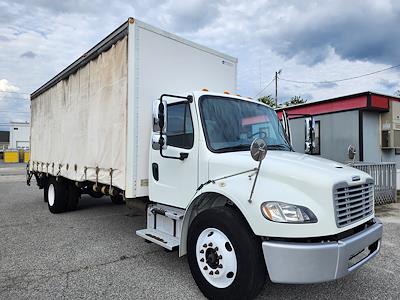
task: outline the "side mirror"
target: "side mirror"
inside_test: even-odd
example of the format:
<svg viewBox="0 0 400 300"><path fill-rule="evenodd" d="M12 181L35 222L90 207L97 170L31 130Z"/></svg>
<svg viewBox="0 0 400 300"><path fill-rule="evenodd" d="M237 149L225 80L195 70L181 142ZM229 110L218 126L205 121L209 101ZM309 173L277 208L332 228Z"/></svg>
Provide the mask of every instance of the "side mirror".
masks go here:
<svg viewBox="0 0 400 300"><path fill-rule="evenodd" d="M153 132L156 133L160 133L160 129L162 126L162 133L164 134L166 133L167 121L167 103L164 99L160 104L160 100L155 100L153 103Z"/></svg>
<svg viewBox="0 0 400 300"><path fill-rule="evenodd" d="M167 138L166 134L167 120L167 103L164 99L161 103L160 100L155 100L153 103L153 122L152 145L153 150L160 150L160 145L162 145L162 149L167 149Z"/></svg>
<svg viewBox="0 0 400 300"><path fill-rule="evenodd" d="M152 135L152 148L155 150L160 150L160 141L161 135L159 133L155 132L153 132ZM163 145L162 149L164 150L167 149L167 136L165 135L162 136L163 141Z"/></svg>
<svg viewBox="0 0 400 300"><path fill-rule="evenodd" d="M312 154L315 146L315 122L313 118L311 117L307 118L305 118L305 153Z"/></svg>
<svg viewBox="0 0 400 300"><path fill-rule="evenodd" d="M264 139L260 138L254 139L250 147L250 153L253 159L254 160L260 162L266 157L267 151L267 144Z"/></svg>
<svg viewBox="0 0 400 300"><path fill-rule="evenodd" d="M349 160L354 161L356 153L356 150L354 146L350 145L349 144L348 151L348 156Z"/></svg>
<svg viewBox="0 0 400 300"><path fill-rule="evenodd" d="M248 201L250 203L252 202L252 198L260 169L261 168L261 164L265 157L266 157L267 151L267 144L265 140L261 138L258 138L254 139L250 147L250 153L253 159L254 160L259 162L259 164L255 174L255 178L254 181Z"/></svg>

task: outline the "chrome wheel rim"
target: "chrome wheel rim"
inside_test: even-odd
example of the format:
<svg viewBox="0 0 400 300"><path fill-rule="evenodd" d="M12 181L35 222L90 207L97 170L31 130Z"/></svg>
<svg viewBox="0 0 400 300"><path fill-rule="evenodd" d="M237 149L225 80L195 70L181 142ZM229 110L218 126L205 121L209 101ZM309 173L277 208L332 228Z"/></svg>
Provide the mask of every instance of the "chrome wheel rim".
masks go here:
<svg viewBox="0 0 400 300"><path fill-rule="evenodd" d="M198 237L196 245L196 259L201 272L208 282L215 287L220 288L225 288L231 285L236 277L237 269L237 260L235 251L231 242L223 232L215 228L206 228Z"/></svg>
<svg viewBox="0 0 400 300"><path fill-rule="evenodd" d="M48 188L48 204L51 206L53 206L55 201L55 192L54 185L52 184L50 184Z"/></svg>

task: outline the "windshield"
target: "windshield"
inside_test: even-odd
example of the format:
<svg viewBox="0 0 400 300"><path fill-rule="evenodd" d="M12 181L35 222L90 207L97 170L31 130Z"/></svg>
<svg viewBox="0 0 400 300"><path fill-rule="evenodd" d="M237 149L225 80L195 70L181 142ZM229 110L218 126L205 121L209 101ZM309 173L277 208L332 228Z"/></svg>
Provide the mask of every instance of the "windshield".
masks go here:
<svg viewBox="0 0 400 300"><path fill-rule="evenodd" d="M208 146L212 152L221 152L249 150L253 140L258 137L262 138L267 142L269 150L291 150L287 142L281 125L274 110L258 103L231 98L215 96L202 96L200 100L200 112L205 133Z"/></svg>

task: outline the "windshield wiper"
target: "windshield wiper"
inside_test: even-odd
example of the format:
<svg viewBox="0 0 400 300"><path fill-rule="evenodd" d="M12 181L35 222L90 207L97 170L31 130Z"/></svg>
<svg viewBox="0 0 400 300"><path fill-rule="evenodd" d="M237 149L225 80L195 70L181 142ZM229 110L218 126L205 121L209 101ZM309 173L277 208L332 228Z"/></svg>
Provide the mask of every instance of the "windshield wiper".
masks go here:
<svg viewBox="0 0 400 300"><path fill-rule="evenodd" d="M250 149L250 145L248 144L241 144L237 145L215 149L219 152L228 151L233 151L248 150Z"/></svg>
<svg viewBox="0 0 400 300"><path fill-rule="evenodd" d="M267 147L267 149L274 150L290 150L290 147L286 144L268 144Z"/></svg>

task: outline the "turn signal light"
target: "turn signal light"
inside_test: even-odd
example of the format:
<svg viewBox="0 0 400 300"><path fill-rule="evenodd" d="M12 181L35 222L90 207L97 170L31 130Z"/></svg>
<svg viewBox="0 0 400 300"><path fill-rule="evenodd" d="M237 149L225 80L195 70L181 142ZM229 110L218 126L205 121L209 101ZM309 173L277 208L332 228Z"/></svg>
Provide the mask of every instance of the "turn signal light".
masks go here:
<svg viewBox="0 0 400 300"><path fill-rule="evenodd" d="M226 90L225 89L224 94L230 94L230 92Z"/></svg>

